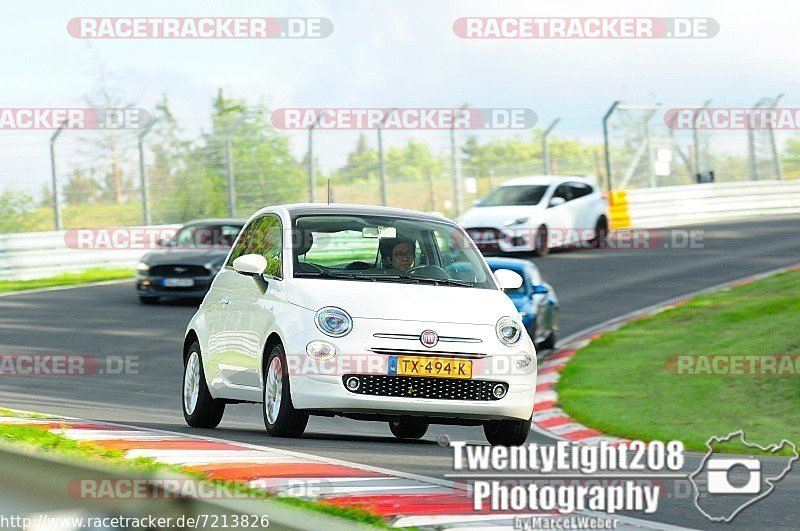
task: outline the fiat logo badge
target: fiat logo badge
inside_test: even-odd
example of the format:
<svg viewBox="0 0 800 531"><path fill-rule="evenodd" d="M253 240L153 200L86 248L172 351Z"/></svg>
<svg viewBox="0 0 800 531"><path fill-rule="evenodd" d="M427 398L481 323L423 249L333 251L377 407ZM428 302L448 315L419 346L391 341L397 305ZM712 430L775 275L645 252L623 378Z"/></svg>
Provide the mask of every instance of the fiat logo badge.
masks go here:
<svg viewBox="0 0 800 531"><path fill-rule="evenodd" d="M424 330L420 336L420 340L423 345L429 348L433 347L437 344L439 339L437 333L432 330Z"/></svg>

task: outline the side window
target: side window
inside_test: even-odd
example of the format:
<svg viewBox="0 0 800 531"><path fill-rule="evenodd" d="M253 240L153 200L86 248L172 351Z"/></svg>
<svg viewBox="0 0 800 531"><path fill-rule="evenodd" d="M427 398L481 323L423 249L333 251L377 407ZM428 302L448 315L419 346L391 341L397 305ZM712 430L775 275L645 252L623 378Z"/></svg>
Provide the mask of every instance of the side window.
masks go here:
<svg viewBox="0 0 800 531"><path fill-rule="evenodd" d="M265 275L276 277L282 277L282 230L279 218L273 215L266 215L255 220L243 230L241 239L236 245L231 255L227 265L232 265L233 261L240 256L248 254L260 254L266 258L267 264Z"/></svg>
<svg viewBox="0 0 800 531"><path fill-rule="evenodd" d="M574 182L568 184L571 190L572 194L572 199L576 199L590 194L592 193L592 187L587 184Z"/></svg>
<svg viewBox="0 0 800 531"><path fill-rule="evenodd" d="M242 230L240 239L238 241L232 251L226 266L232 266L233 261L239 257L244 255L249 254L248 248L253 236L252 236L258 225L259 225L263 218L260 218L253 221Z"/></svg>

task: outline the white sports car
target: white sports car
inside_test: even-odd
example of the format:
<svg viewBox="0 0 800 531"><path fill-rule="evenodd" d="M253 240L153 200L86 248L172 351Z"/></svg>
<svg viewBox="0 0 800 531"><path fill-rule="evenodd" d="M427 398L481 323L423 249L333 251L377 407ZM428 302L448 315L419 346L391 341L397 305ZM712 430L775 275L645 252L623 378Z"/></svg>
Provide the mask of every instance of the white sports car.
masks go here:
<svg viewBox="0 0 800 531"><path fill-rule="evenodd" d="M212 428L218 426L227 403L262 403L265 427L272 436L295 437L303 434L310 414L389 422L392 433L401 438L421 438L432 423L482 426L491 444L516 445L524 443L530 428L536 380L536 351L520 320L518 311L502 289L517 289L523 280L517 273L502 269L492 273L466 233L451 220L418 212L377 207L311 204L268 207L251 216L185 333L183 407L186 422L193 427Z"/></svg>
<svg viewBox="0 0 800 531"><path fill-rule="evenodd" d="M494 189L458 219L482 252L504 252L533 251L542 256L547 254L551 248L568 246L599 247L605 242L609 229L608 201L591 179L568 176L537 176L511 179Z"/></svg>

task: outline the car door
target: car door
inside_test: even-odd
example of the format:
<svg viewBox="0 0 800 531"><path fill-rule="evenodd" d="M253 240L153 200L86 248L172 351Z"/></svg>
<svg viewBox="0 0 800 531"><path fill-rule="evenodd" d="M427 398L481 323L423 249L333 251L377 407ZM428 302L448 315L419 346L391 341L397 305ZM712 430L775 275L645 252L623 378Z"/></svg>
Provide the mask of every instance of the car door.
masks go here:
<svg viewBox="0 0 800 531"><path fill-rule="evenodd" d="M577 229L579 235L586 231L593 230L594 226L596 220L592 219L593 213L593 187L588 184L579 182L571 182L566 184L570 187L571 195L571 199L568 204L570 207L575 224L573 228Z"/></svg>
<svg viewBox="0 0 800 531"><path fill-rule="evenodd" d="M239 323L234 322L234 315L230 310L231 301L236 299L232 294L233 284L239 281L240 274L232 268L233 261L240 256L248 254L250 245L259 220L254 220L243 229L228 258L215 279L204 303L206 309L207 327L209 331L208 351L209 367L213 386L221 388L225 398L235 398L230 395L231 385L238 381L236 374L240 372L238 351Z"/></svg>
<svg viewBox="0 0 800 531"><path fill-rule="evenodd" d="M567 183L561 183L556 186L549 201L547 209L547 221L549 236L549 247L559 247L568 243L567 239L568 233L575 226L574 216L569 204L571 197L571 190ZM552 205L553 198L562 198L565 202L558 205Z"/></svg>
<svg viewBox="0 0 800 531"><path fill-rule="evenodd" d="M224 365L221 370L231 384L242 388L243 392L260 396L261 382L261 364L264 345L268 332L274 329L277 307L283 299L282 262L282 227L279 217L273 214L267 214L255 220L245 254L259 254L267 259L267 267L263 275L266 286L249 275L240 274L234 271L229 284L229 298L226 335L230 346Z"/></svg>

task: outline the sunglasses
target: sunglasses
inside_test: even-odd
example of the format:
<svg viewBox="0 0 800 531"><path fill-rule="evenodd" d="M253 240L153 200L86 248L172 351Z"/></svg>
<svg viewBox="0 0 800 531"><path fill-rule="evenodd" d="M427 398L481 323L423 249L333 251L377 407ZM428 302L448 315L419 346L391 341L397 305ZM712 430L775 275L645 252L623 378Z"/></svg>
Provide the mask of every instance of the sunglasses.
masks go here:
<svg viewBox="0 0 800 531"><path fill-rule="evenodd" d="M416 257L414 253L407 253L397 252L392 255L395 260L399 260L403 259L412 260Z"/></svg>

